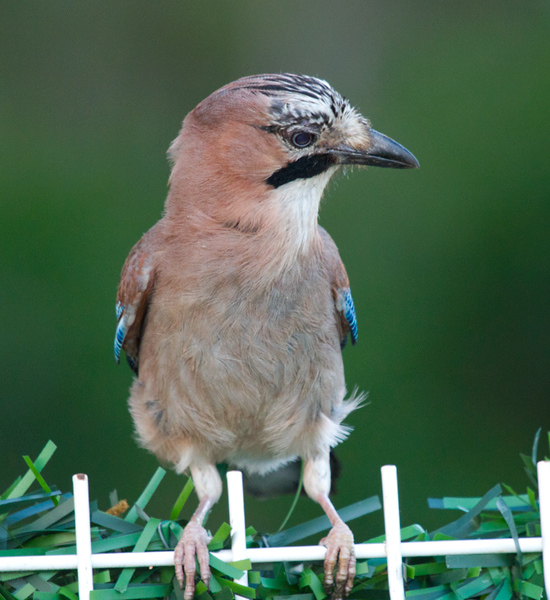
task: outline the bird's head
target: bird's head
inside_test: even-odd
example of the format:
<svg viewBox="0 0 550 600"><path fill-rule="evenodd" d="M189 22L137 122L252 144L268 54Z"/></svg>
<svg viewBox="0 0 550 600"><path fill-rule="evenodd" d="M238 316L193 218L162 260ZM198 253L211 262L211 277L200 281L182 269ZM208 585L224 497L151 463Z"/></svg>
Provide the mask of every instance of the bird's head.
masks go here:
<svg viewBox="0 0 550 600"><path fill-rule="evenodd" d="M325 81L304 75L284 74L267 74L242 78L221 88L202 101L185 119L180 134L170 147L170 157L174 164L171 180L172 187L180 180L187 182L205 198L217 197L216 204L224 210L236 212L235 219L241 222L245 215L258 223L270 205L281 217L308 221L295 223L297 227L315 227L320 198L329 178L341 167L347 165L367 165L396 168L415 168L419 166L414 156L400 144L371 128L370 123ZM271 222L278 220L271 215Z"/></svg>

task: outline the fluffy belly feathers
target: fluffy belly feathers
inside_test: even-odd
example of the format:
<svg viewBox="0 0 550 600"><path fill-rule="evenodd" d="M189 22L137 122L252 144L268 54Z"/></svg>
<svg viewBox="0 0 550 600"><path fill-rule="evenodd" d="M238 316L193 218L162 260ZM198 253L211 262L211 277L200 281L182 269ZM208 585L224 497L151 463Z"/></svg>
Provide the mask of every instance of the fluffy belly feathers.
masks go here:
<svg viewBox="0 0 550 600"><path fill-rule="evenodd" d="M295 457L315 454L321 448L336 445L346 434L346 429L339 424L357 403L343 403L345 392L343 366L330 298L320 306L325 310L308 311L313 317L304 320L304 311L298 301L276 292L277 298L254 299L245 310L235 311L230 301L220 313L220 297L210 308L206 305L182 308L169 314L150 309L147 328L141 344L140 378L132 386L129 403L140 443L159 457L173 463L180 472L193 462L206 459L216 462L228 462L251 471L266 472Z"/></svg>

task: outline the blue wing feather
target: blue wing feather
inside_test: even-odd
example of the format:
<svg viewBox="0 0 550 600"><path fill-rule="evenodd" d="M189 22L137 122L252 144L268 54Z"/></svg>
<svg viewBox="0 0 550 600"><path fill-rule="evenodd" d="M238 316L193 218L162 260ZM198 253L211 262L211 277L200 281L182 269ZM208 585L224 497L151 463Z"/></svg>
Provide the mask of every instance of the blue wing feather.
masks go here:
<svg viewBox="0 0 550 600"><path fill-rule="evenodd" d="M127 331L127 320L125 316L122 316L119 321L117 327L114 342L114 352L116 360L118 364L120 360L120 353Z"/></svg>
<svg viewBox="0 0 550 600"><path fill-rule="evenodd" d="M352 344L355 345L358 337L358 329L356 313L352 296L349 288L340 288L337 292L337 308L341 313L349 327L349 331L351 338ZM343 349L347 342L347 334L341 340L341 348Z"/></svg>
<svg viewBox="0 0 550 600"><path fill-rule="evenodd" d="M343 303L343 308L344 316L350 327L351 340L353 345L355 345L357 341L358 337L358 329L356 313L351 291L347 289L344 294Z"/></svg>

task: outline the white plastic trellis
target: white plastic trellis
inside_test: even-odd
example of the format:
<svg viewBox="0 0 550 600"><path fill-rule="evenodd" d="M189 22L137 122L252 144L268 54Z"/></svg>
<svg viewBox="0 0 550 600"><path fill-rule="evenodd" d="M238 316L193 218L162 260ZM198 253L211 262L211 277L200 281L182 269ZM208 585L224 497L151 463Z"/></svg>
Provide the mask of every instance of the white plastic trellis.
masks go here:
<svg viewBox="0 0 550 600"><path fill-rule="evenodd" d="M386 543L355 544L356 558L363 559L387 557L389 588L391 600L404 600L403 569L402 557L422 557L475 554L516 553L514 539L484 539L414 542L400 542L399 504L396 466L382 466L382 479ZM77 554L67 555L0 557L0 571L24 571L78 569L79 600L88 600L93 589L92 573L94 569L173 565L173 551L92 554L91 546L88 480L86 475L78 474L73 477ZM226 562L248 559L253 563L261 563L323 560L326 550L324 546L312 546L269 548L246 548L245 519L241 472L229 472L227 476L230 520L232 529L231 550L222 550L213 554ZM525 553L542 552L546 592L550 597L550 461L542 461L537 464L541 523L541 537L519 538L520 550ZM238 582L247 585L246 575Z"/></svg>

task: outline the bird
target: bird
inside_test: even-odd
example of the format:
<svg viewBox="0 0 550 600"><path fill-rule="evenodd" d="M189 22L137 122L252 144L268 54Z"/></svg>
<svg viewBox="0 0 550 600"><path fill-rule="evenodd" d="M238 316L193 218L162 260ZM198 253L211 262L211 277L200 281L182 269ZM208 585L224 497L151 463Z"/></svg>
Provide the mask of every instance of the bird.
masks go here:
<svg viewBox="0 0 550 600"><path fill-rule="evenodd" d="M351 429L342 422L362 402L360 393L346 398L342 350L349 336L353 345L358 338L357 317L346 272L334 240L318 223L319 203L330 178L344 166L373 166L406 169L420 166L414 155L397 142L373 129L369 121L325 80L305 75L278 73L243 77L213 92L188 113L168 152L171 169L163 216L138 240L123 265L116 303L115 355L118 362L122 349L135 376L130 391L129 404L138 443L179 472L191 474L199 502L174 551L175 572L186 600L193 598L197 561L203 582L209 586L208 541L204 520L222 493L222 483L216 464L225 463L263 481L297 461L303 461L303 486L307 495L321 506L332 526L320 543L327 547L324 565L324 588L336 600L350 594L355 573L354 538L329 498L331 485L330 450L345 438Z"/></svg>

